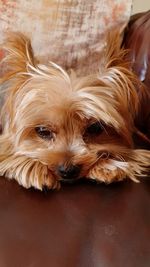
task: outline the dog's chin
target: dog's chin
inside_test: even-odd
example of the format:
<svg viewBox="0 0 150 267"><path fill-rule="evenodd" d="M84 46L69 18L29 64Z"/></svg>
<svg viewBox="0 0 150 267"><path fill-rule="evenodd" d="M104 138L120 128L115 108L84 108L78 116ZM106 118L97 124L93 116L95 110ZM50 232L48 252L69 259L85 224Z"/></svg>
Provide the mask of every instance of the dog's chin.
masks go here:
<svg viewBox="0 0 150 267"><path fill-rule="evenodd" d="M64 179L62 178L58 180L63 184L74 184L80 182L78 181L84 178L82 177L76 177L78 178L75 178L71 179L73 178L68 179Z"/></svg>

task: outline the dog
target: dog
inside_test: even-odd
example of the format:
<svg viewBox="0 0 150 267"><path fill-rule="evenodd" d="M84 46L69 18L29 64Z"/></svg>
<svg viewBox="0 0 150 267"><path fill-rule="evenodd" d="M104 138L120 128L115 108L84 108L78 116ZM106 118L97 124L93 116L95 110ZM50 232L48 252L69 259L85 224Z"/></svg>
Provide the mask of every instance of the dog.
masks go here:
<svg viewBox="0 0 150 267"><path fill-rule="evenodd" d="M147 141L149 139L137 129L135 121L137 121L141 108L141 100L147 97L144 88L136 76L132 71L129 63L127 59L127 52L121 46L121 39L118 33L111 34L108 38L103 62L97 72L84 77L77 77L70 72L63 69L52 61L46 65L40 64L34 55L30 40L21 33L11 33L7 37L3 44L3 49L7 52L2 62L8 67L0 80L1 87L4 88L4 101L1 113L2 132L0 136L0 175L17 180L19 184L27 188L33 187L42 190L45 186L51 189L59 189L62 181L74 181L83 177L101 182L110 183L114 181L118 181L128 178L138 183L140 175L144 175L149 171L150 163L150 150L136 148L134 144L133 136L135 132L144 137ZM140 98L138 92L137 87L140 91Z"/></svg>

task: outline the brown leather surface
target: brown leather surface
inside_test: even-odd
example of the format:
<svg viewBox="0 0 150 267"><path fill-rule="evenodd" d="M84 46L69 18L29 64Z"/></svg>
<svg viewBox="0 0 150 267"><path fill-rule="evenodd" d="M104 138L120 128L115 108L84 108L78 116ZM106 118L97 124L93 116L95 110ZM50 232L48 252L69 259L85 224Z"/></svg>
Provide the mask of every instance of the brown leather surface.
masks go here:
<svg viewBox="0 0 150 267"><path fill-rule="evenodd" d="M44 193L32 190L26 190L19 186L15 181L11 182L1 177L0 182L0 266L3 267L108 267L150 267L150 248L149 244L150 236L150 192L149 181L145 181L139 184L128 182L120 183L107 186L82 182L72 185L64 185L59 192L46 192Z"/></svg>
<svg viewBox="0 0 150 267"><path fill-rule="evenodd" d="M139 79L144 83L146 90L146 94L144 99L140 100L141 106L140 111L136 120L136 124L139 129L150 138L150 11L147 12L143 13L134 15L131 19L127 29L126 31L124 43L125 43L125 47L130 50L130 54L131 60L133 63L133 68L134 72L138 75Z"/></svg>
<svg viewBox="0 0 150 267"><path fill-rule="evenodd" d="M15 181L10 181L0 177L0 267L150 267L150 183L149 179L142 179L142 183L138 184L128 181L107 186L102 184L98 185L87 182L82 182L72 185L63 185L62 189L58 192L40 192L33 190L27 190L18 185ZM135 25L138 25L137 30L147 34L138 40L138 50L135 51L136 59L135 69L139 74L144 65L143 57L149 57L150 47L150 37L145 22L147 14L133 20L127 33L128 47L130 46L137 50L136 39L131 35L135 30ZM148 64L145 77L145 83L149 84L150 73ZM147 23L150 24L150 18Z"/></svg>
<svg viewBox="0 0 150 267"><path fill-rule="evenodd" d="M149 88L150 84L150 11L143 13L134 15L131 19L126 31L125 40L125 46L126 48L131 49L133 68L136 73L142 82L143 81Z"/></svg>

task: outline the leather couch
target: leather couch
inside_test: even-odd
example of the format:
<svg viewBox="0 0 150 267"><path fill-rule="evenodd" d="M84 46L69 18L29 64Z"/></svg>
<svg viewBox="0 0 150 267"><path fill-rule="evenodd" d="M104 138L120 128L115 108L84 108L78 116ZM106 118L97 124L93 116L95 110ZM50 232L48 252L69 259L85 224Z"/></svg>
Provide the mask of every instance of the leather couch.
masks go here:
<svg viewBox="0 0 150 267"><path fill-rule="evenodd" d="M108 186L103 184L98 185L91 182L80 181L73 185L63 185L59 192L27 190L18 185L15 181L10 181L2 177L0 179L0 267L150 267L150 183L149 178L141 178L141 183L138 184L128 181L112 184ZM146 85L150 87L150 12L133 16L126 31L124 42L126 47L132 49L133 61L133 68ZM144 72L144 76L140 75Z"/></svg>

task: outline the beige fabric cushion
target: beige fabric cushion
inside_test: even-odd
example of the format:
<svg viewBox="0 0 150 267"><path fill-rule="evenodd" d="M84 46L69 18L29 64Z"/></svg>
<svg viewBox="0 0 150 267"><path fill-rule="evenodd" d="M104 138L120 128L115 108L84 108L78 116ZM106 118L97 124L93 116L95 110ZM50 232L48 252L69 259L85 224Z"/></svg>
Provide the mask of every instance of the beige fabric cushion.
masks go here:
<svg viewBox="0 0 150 267"><path fill-rule="evenodd" d="M97 71L101 55L104 44L104 38L106 31L113 27L117 27L122 31L128 21L130 15L132 0L50 0L24 0L8 1L0 1L0 23L1 41L6 31L20 31L30 36L33 42L33 47L35 50L35 54L44 61L50 60L55 62L66 68L75 68L80 75Z"/></svg>

